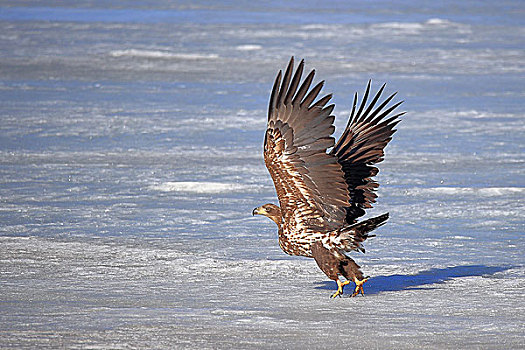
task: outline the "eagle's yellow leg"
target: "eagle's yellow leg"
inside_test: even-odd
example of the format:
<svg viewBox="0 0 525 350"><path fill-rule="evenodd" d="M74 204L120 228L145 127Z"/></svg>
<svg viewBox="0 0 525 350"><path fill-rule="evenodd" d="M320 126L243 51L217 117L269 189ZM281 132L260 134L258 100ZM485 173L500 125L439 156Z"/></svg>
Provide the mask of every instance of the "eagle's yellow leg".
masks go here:
<svg viewBox="0 0 525 350"><path fill-rule="evenodd" d="M356 285L354 293L353 292L352 297L357 296L355 295L361 294L364 296L363 284L369 279L367 278L362 279L364 280L358 280L358 279L354 277L354 282Z"/></svg>
<svg viewBox="0 0 525 350"><path fill-rule="evenodd" d="M338 287L338 288L336 292L330 297L333 298L339 296L340 298L343 293L343 287L351 282L347 280L347 281L342 282L338 279L336 280Z"/></svg>

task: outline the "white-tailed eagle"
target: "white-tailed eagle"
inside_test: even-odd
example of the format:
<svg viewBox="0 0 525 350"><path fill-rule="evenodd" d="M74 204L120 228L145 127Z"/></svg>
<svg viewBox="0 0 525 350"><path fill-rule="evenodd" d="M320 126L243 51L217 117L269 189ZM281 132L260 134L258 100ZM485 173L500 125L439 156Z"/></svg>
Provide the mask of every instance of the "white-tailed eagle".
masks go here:
<svg viewBox="0 0 525 350"><path fill-rule="evenodd" d="M367 105L370 91L370 81L359 106L356 92L351 114L345 129L337 143L332 136L334 129L333 104L327 105L332 96L318 97L324 81L310 88L316 71L311 71L301 82L304 66L304 59L300 62L294 74L294 58L292 57L283 76L280 70L277 76L270 97L267 128L264 143L264 160L276 188L279 205L267 204L254 209L252 213L267 216L278 225L279 245L285 253L314 258L320 268L331 279L336 280L338 289L331 297L342 296L344 286L352 281L356 284L353 296L363 292L363 283L367 280L356 263L345 253L355 250L364 251L362 244L371 235L367 234L385 223L388 218L388 213L360 222L356 222L375 201L378 184L373 178L379 170L373 165L382 161L385 147L391 139L402 113L391 114L403 101L388 106L395 94L378 103L385 86L384 84Z"/></svg>

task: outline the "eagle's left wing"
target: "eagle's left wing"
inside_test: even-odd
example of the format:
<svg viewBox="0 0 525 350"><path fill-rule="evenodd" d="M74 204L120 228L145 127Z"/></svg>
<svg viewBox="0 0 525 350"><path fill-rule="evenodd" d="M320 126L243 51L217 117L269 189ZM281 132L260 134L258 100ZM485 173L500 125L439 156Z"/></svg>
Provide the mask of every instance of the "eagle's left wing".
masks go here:
<svg viewBox="0 0 525 350"><path fill-rule="evenodd" d="M377 197L375 191L379 185L373 178L379 171L375 165L383 160L384 149L391 139L396 130L394 128L399 122L399 117L405 114L405 112L398 113L392 116L393 112L403 101L387 106L397 93L392 94L376 107L376 103L378 102L385 87L385 83L365 109L370 91L371 83L369 80L363 99L357 109L357 93L355 94L353 108L347 125L342 135L330 152L336 157L343 170L351 200L347 208L347 216L346 220L348 224L355 223L357 218L365 214L365 209L371 208Z"/></svg>
<svg viewBox="0 0 525 350"><path fill-rule="evenodd" d="M342 169L335 156L326 153L327 149L334 146L334 139L331 135L334 131L332 111L335 105L326 106L332 95L325 96L315 102L324 82L319 83L309 91L315 71L310 72L299 87L305 61L301 61L292 78L294 62L293 56L281 81L281 70L275 81L270 100L267 129L265 137L264 150L265 163L272 177L285 221L284 224L291 225L296 228L337 228L345 222L346 208L349 202L349 196Z"/></svg>

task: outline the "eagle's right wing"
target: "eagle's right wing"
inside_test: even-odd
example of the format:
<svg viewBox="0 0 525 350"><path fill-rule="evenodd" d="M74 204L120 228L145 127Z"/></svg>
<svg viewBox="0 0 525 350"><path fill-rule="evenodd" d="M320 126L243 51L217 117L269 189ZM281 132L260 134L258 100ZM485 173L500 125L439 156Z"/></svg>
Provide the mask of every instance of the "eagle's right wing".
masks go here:
<svg viewBox="0 0 525 350"><path fill-rule="evenodd" d="M332 95L327 95L316 101L324 81L309 89L315 73L311 71L299 87L304 65L304 60L299 65L293 77L293 56L281 81L281 72L279 72L274 84L270 100L267 128L264 145L264 159L274 183L284 219L283 224L294 230L309 229L334 229L344 224L349 200L348 190L341 167L335 155L327 154L327 149L334 146L335 141L331 135L334 131L332 111L335 105L326 106Z"/></svg>

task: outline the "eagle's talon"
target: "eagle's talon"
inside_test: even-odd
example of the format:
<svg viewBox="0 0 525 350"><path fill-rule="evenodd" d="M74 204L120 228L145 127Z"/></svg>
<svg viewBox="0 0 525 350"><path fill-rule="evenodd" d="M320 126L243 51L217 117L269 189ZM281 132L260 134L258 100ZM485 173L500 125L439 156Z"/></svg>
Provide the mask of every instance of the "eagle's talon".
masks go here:
<svg viewBox="0 0 525 350"><path fill-rule="evenodd" d="M339 279L337 280L336 280L338 287L337 291L330 297L333 298L338 297L336 296L342 297L343 291L344 286L350 283L348 280L343 282L342 283Z"/></svg>
<svg viewBox="0 0 525 350"><path fill-rule="evenodd" d="M342 297L342 290L339 290L339 289L333 294L332 294L330 298L336 298L338 295L338 297Z"/></svg>
<svg viewBox="0 0 525 350"><path fill-rule="evenodd" d="M355 277L354 282L356 285L354 292L351 297L357 296L357 295L361 294L364 296L363 284L367 281L368 281L368 278L364 278L363 280L359 280L356 278Z"/></svg>

